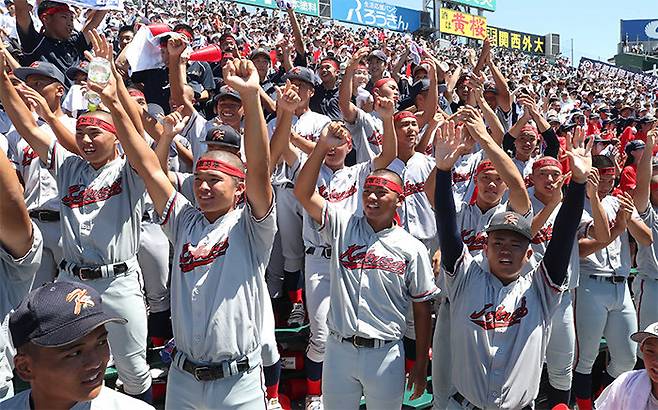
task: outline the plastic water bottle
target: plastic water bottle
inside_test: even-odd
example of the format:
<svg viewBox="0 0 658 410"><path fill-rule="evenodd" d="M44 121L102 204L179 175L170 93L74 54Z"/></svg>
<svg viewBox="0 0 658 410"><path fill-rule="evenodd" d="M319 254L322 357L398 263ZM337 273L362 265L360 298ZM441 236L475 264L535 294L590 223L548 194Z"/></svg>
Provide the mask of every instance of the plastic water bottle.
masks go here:
<svg viewBox="0 0 658 410"><path fill-rule="evenodd" d="M108 83L111 73L111 64L107 59L100 57L94 57L88 66L88 81L90 81L103 86ZM95 111L100 103L102 98L95 92L88 90L86 94L86 98L88 102L88 109L91 111Z"/></svg>

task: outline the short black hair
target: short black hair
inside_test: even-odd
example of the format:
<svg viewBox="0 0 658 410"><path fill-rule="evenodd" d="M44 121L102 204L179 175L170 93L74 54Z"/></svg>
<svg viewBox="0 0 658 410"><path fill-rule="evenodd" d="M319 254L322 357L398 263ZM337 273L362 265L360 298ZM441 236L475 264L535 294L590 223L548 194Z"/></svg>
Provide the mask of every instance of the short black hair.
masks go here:
<svg viewBox="0 0 658 410"><path fill-rule="evenodd" d="M183 31L187 31L189 34L193 36L194 35L194 31L192 27L189 25L185 23L179 23L174 26L173 31L176 32Z"/></svg>
<svg viewBox="0 0 658 410"><path fill-rule="evenodd" d="M125 32L129 32L128 31L135 33L135 29L133 25L124 25L119 28L118 35L120 35Z"/></svg>
<svg viewBox="0 0 658 410"><path fill-rule="evenodd" d="M598 169L614 167L614 163L613 160L609 157L605 155L594 155L592 158L592 166Z"/></svg>

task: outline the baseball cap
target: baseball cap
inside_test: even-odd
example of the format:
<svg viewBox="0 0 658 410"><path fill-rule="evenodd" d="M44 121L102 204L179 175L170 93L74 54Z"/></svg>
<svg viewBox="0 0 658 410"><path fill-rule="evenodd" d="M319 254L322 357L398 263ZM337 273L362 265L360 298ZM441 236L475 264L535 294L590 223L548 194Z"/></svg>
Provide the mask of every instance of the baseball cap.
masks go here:
<svg viewBox="0 0 658 410"><path fill-rule="evenodd" d="M641 344L649 338L658 338L658 321L647 326L644 331L639 331L634 333L630 335L631 340Z"/></svg>
<svg viewBox="0 0 658 410"><path fill-rule="evenodd" d="M531 225L527 218L513 211L508 211L494 215L485 231L488 233L501 230L506 230L515 232L530 240L532 239Z"/></svg>
<svg viewBox="0 0 658 410"><path fill-rule="evenodd" d="M639 122L637 123L645 124L650 123L658 121L657 120L654 116L650 114L646 114L637 120Z"/></svg>
<svg viewBox="0 0 658 410"><path fill-rule="evenodd" d="M629 142L628 142L626 146L625 147L625 151L628 155L632 151L641 149L645 147L645 143L643 141L639 140L633 140Z"/></svg>
<svg viewBox="0 0 658 410"><path fill-rule="evenodd" d="M375 50L371 52L372 53L368 56L367 60L369 60L373 58L376 58L384 62L387 62L388 59L386 55L383 51L379 50Z"/></svg>
<svg viewBox="0 0 658 410"><path fill-rule="evenodd" d="M284 80L288 80L297 79L308 83L315 87L319 82L317 76L312 70L306 67L295 66L284 76Z"/></svg>
<svg viewBox="0 0 658 410"><path fill-rule="evenodd" d="M88 68L89 62L85 60L81 60L77 65L69 67L66 71L66 76L69 80L74 81L76 77L79 73L83 73L86 77L88 73Z"/></svg>
<svg viewBox="0 0 658 410"><path fill-rule="evenodd" d="M166 115L163 108L158 104L154 103L148 103L147 106L147 110L149 114L159 122L162 122L162 120Z"/></svg>
<svg viewBox="0 0 658 410"><path fill-rule="evenodd" d="M497 94L497 89L495 85L495 83L489 82L488 82L484 84L484 93L489 92L496 94Z"/></svg>
<svg viewBox="0 0 658 410"><path fill-rule="evenodd" d="M262 55L268 58L269 60L270 56L269 51L264 48L257 48L252 51L249 56L249 59L252 60L257 56Z"/></svg>
<svg viewBox="0 0 658 410"><path fill-rule="evenodd" d="M54 79L64 85L66 81L64 74L54 65L52 63L41 61L35 61L28 67L19 67L14 70L14 75L22 81L26 81L27 77L31 75L40 75Z"/></svg>
<svg viewBox="0 0 658 410"><path fill-rule="evenodd" d="M9 321L9 328L14 346L18 348L29 342L42 347L57 347L69 344L87 335L100 326L110 322L127 323L124 318L109 314L104 311L99 293L91 287L82 283L61 281L63 282L48 283L30 292L11 315Z"/></svg>
<svg viewBox="0 0 658 410"><path fill-rule="evenodd" d="M547 122L550 123L556 123L560 124L560 121L558 116L556 115L549 115L547 118Z"/></svg>
<svg viewBox="0 0 658 410"><path fill-rule="evenodd" d="M241 98L239 93L234 89L227 85L221 86L219 91L215 97L215 103L219 101L219 99L223 98L228 97L235 99L241 102Z"/></svg>
<svg viewBox="0 0 658 410"><path fill-rule="evenodd" d="M426 60L422 60L424 61L420 61L420 63L414 67L413 72L413 74L416 74L417 71L423 69L421 70L425 70L427 73L429 70L429 62Z"/></svg>
<svg viewBox="0 0 658 410"><path fill-rule="evenodd" d="M218 42L220 43L229 39L231 39L234 41L232 42L237 42L236 38L235 37L232 33L224 33L219 37Z"/></svg>
<svg viewBox="0 0 658 410"><path fill-rule="evenodd" d="M241 135L232 127L225 124L212 125L207 131L205 139L203 143L211 145L223 146L239 150L241 145Z"/></svg>

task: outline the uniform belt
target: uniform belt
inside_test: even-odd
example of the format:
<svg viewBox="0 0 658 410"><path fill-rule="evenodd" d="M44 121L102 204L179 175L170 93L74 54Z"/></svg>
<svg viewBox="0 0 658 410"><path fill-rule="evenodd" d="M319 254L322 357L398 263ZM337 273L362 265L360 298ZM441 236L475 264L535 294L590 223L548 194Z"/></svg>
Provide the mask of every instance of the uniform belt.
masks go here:
<svg viewBox="0 0 658 410"><path fill-rule="evenodd" d="M287 189L292 189L290 190L294 189L294 184L290 182L285 182L282 186Z"/></svg>
<svg viewBox="0 0 658 410"><path fill-rule="evenodd" d="M60 220L60 214L58 211L44 210L34 210L29 212L29 216L42 222L54 222Z"/></svg>
<svg viewBox="0 0 658 410"><path fill-rule="evenodd" d="M622 283L626 282L627 278L622 276L613 276L593 275L589 275L590 278L601 281L606 281L612 283Z"/></svg>
<svg viewBox="0 0 658 410"><path fill-rule="evenodd" d="M452 399L456 401L460 406L465 407L469 409L476 410L481 410L480 408L475 406L468 401L465 397L458 392L456 392L456 393L452 395ZM522 410L532 410L532 405L528 405L523 407L522 406Z"/></svg>
<svg viewBox="0 0 658 410"><path fill-rule="evenodd" d="M179 352L175 346L172 352L172 357L175 363L178 363L178 367L192 375L198 381L211 381L221 379L246 372L250 369L249 361L247 357L242 358L238 360L229 361L229 360L214 364L198 365L188 360L182 352Z"/></svg>
<svg viewBox="0 0 658 410"><path fill-rule="evenodd" d="M366 338L354 335L349 337L345 337L337 336L340 341L352 344L355 348L380 348L394 341Z"/></svg>
<svg viewBox="0 0 658 410"><path fill-rule="evenodd" d="M90 280L94 280L104 278L108 278L127 273L129 269L128 263L124 262L114 264L91 266L80 266L74 263L62 260L59 266L60 269L77 277L83 281Z"/></svg>
<svg viewBox="0 0 658 410"><path fill-rule="evenodd" d="M313 246L306 248L306 249L305 253L308 255L319 256L323 257L327 259L330 259L332 254L332 249L329 247L314 247Z"/></svg>

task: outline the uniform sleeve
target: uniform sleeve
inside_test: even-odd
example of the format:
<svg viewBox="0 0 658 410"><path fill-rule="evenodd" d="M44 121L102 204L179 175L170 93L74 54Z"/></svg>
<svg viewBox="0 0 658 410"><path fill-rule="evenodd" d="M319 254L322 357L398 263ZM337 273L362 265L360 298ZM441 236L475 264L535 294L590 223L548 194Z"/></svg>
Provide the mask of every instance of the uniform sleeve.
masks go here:
<svg viewBox="0 0 658 410"><path fill-rule="evenodd" d="M656 212L651 204L652 203L649 203L646 210L638 215L641 219L647 226L651 228L655 227L656 223Z"/></svg>
<svg viewBox="0 0 658 410"><path fill-rule="evenodd" d="M439 289L435 284L431 264L428 253L420 243L414 259L410 261L407 271L407 289L412 302L418 303L432 299L439 293Z"/></svg>
<svg viewBox="0 0 658 410"><path fill-rule="evenodd" d="M374 130L374 126L371 115L366 113L357 107L357 115L354 124L347 124L347 128L351 133L353 140L352 140L355 151L359 153L368 152L370 159L374 158L368 149L368 136L372 134Z"/></svg>
<svg viewBox="0 0 658 410"><path fill-rule="evenodd" d="M444 282L447 289L449 299L452 300L459 297L464 291L465 285L467 281L467 274L469 271L470 265L474 262L474 258L471 255L466 246L462 244L462 254L457 260L452 271L447 271L442 264L440 274L444 276Z"/></svg>
<svg viewBox="0 0 658 410"><path fill-rule="evenodd" d="M47 162L44 164L46 167L56 179L59 175L61 166L65 161L69 157L75 156L76 155L68 151L63 147L54 139L53 139L49 148Z"/></svg>
<svg viewBox="0 0 658 410"><path fill-rule="evenodd" d="M337 239L340 233L347 220L349 220L349 215L340 212L336 205L325 201L322 213L322 223L320 224L313 222L314 226L324 241L335 245ZM335 246L334 249L338 249Z"/></svg>
<svg viewBox="0 0 658 410"><path fill-rule="evenodd" d="M180 193L191 203L194 203L195 201L193 189L194 179L194 175L189 173L174 172L177 182L175 189Z"/></svg>
<svg viewBox="0 0 658 410"><path fill-rule="evenodd" d="M202 143L205 136L204 134L207 120L202 117L199 112L195 110L184 129L182 130L181 135L189 141L194 160L199 158L202 153L206 151L206 147Z"/></svg>
<svg viewBox="0 0 658 410"><path fill-rule="evenodd" d="M37 31L35 30L33 21L31 19L28 30L29 31L25 32L21 29L20 25L16 24L16 27L20 42L22 50L24 54L32 54L37 46L41 37ZM33 60L38 59L39 56L25 56ZM32 18L30 15L30 19Z"/></svg>
<svg viewBox="0 0 658 410"><path fill-rule="evenodd" d="M162 215L157 215L155 222L161 225L163 231L171 243L175 244L177 239L185 228L192 226L193 219L200 211L196 210L179 192L174 192L169 199Z"/></svg>
<svg viewBox="0 0 658 410"><path fill-rule="evenodd" d="M550 317L555 311L560 303L563 293L568 290L569 279L565 276L565 280L560 284L554 283L547 271L543 258L536 269L530 273L536 289L539 294L542 307L545 317Z"/></svg>
<svg viewBox="0 0 658 410"><path fill-rule="evenodd" d="M263 258L258 261L265 265L269 259L275 236L277 230L276 217L275 197L273 195L271 205L266 215L261 218L256 218L252 213L250 204L246 200L245 213L249 216L246 218L249 235L249 246L253 248L256 255Z"/></svg>
<svg viewBox="0 0 658 410"><path fill-rule="evenodd" d="M7 287L16 289L19 284L31 284L34 276L40 265L42 253L43 243L42 234L36 225L32 222L33 235L32 236L32 245L25 255L15 259L4 247L0 246L0 272L4 272L7 281L13 284ZM18 303L24 296L23 294L18 299Z"/></svg>
<svg viewBox="0 0 658 410"><path fill-rule="evenodd" d="M83 56L84 51L90 50L91 48L90 44L87 42L86 38L82 32L76 32L75 35L76 37L74 41L75 46L81 59Z"/></svg>

